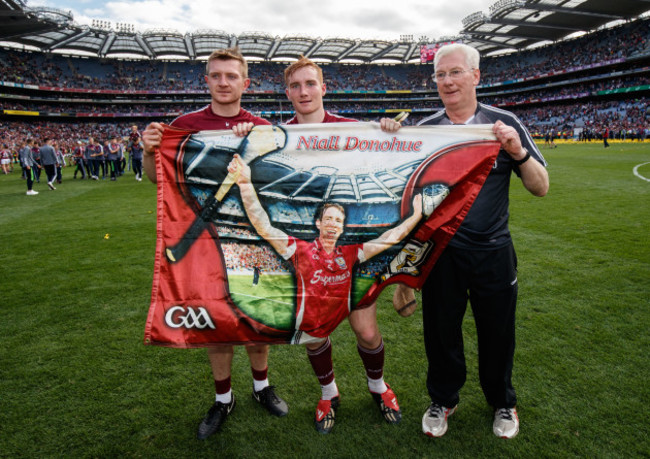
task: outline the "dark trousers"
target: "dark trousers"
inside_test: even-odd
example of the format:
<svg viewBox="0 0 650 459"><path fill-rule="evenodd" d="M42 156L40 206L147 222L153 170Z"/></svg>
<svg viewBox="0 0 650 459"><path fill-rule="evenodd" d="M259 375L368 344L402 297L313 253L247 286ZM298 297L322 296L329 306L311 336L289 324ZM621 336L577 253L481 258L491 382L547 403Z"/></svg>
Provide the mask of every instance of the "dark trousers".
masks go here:
<svg viewBox="0 0 650 459"><path fill-rule="evenodd" d="M83 161L79 160L76 163L76 167L73 176L75 178L77 177L77 173L80 172L81 174L81 179L84 179L86 175L83 165Z"/></svg>
<svg viewBox="0 0 650 459"><path fill-rule="evenodd" d="M112 180L116 179L117 175L119 175L119 160L108 160L108 165L110 169L110 176Z"/></svg>
<svg viewBox="0 0 650 459"><path fill-rule="evenodd" d="M133 158L132 160L132 164L133 170L136 176L141 177L142 177L142 159L137 159Z"/></svg>
<svg viewBox="0 0 650 459"><path fill-rule="evenodd" d="M52 183L56 178L56 165L52 164L53 165L45 165L43 166L45 170L47 177L47 181L48 183Z"/></svg>
<svg viewBox="0 0 650 459"><path fill-rule="evenodd" d="M25 168L25 170L24 170L27 182L27 191L32 190L34 181L35 179L35 173L34 171L35 167L30 167L30 169Z"/></svg>
<svg viewBox="0 0 650 459"><path fill-rule="evenodd" d="M477 331L478 345L479 378L487 402L495 408L514 407L516 403L516 394L511 382L515 344L515 314L518 286L516 280L516 256L513 245L500 249L483 251L446 248L428 277L422 291L423 322L425 346L428 363L427 388L432 401L450 408L458 404L460 391L466 380L466 370L462 326L468 299L471 305Z"/></svg>
<svg viewBox="0 0 650 459"><path fill-rule="evenodd" d="M100 160L95 159L91 159L90 161L92 170L92 174L90 175L97 177L99 176L100 165L102 161Z"/></svg>
<svg viewBox="0 0 650 459"><path fill-rule="evenodd" d="M92 177L93 173L91 160L84 159L83 162L83 166L89 178Z"/></svg>

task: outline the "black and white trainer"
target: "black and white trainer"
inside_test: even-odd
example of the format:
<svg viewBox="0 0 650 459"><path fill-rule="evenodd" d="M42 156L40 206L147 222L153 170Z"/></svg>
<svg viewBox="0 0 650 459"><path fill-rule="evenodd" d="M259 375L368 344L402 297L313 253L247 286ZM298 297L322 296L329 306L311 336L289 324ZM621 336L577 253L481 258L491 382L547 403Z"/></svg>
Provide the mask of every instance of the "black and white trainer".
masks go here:
<svg viewBox="0 0 650 459"><path fill-rule="evenodd" d="M233 393L230 403L215 402L199 425L197 433L197 438L201 440L207 439L210 436L217 432L228 416L233 410L235 406L235 398Z"/></svg>
<svg viewBox="0 0 650 459"><path fill-rule="evenodd" d="M253 391L252 395L253 399L259 403L271 414L275 416L282 417L288 415L288 404L275 393L275 386L268 386L259 391Z"/></svg>

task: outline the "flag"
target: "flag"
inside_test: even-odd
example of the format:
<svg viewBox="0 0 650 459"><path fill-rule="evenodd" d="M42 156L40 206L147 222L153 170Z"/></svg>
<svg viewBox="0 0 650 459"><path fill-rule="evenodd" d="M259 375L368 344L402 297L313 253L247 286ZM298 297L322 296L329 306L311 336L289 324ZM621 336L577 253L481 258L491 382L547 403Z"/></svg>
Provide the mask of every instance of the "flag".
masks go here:
<svg viewBox="0 0 650 459"><path fill-rule="evenodd" d="M272 126L257 126L245 137L237 137L230 131L186 131L167 126L156 159L157 187L157 238L151 302L145 329L145 343L173 347L201 347L219 344L274 343L302 343L321 338L304 324L330 321L333 328L354 308L372 303L386 286L398 282L417 288L422 286L433 265L470 209L495 161L500 147L489 125L403 127L396 133L384 133L375 122ZM323 269L302 270L293 254L279 253L255 230L242 199L235 174L228 174L228 166L237 153L248 166L257 198L273 229L290 241L305 241L313 259L319 259L319 231L315 222L318 210L325 202L339 204L345 212L345 224L334 254ZM403 226L421 199L424 218L397 243L368 260L355 257L389 230ZM334 306L340 307L337 317L325 317L325 309L318 309L339 292ZM309 285L318 283L324 288L318 299Z"/></svg>

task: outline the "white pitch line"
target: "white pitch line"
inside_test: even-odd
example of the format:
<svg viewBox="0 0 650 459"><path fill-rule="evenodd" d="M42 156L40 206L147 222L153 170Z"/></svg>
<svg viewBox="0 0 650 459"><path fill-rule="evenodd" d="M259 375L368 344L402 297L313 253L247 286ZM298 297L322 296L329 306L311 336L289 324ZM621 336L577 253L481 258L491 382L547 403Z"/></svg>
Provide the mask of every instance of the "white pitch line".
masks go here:
<svg viewBox="0 0 650 459"><path fill-rule="evenodd" d="M243 296L256 299L263 299L267 301L272 302L278 303L286 305L292 305L292 303L289 303L270 299L261 297L254 296L236 292L232 292L230 293L239 296Z"/></svg>
<svg viewBox="0 0 650 459"><path fill-rule="evenodd" d="M647 178L643 176L639 173L638 172L639 167L649 164L650 164L650 162L646 162L638 165L634 167L633 171L634 175L643 180L650 182L650 178Z"/></svg>

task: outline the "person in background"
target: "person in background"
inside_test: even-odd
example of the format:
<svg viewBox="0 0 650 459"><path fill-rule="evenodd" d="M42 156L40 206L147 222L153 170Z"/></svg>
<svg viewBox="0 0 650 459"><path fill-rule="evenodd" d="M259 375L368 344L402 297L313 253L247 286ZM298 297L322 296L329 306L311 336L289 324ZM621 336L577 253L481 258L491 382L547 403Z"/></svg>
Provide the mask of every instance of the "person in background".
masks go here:
<svg viewBox="0 0 650 459"><path fill-rule="evenodd" d="M58 184L62 184L62 168L65 167L65 160L62 149L59 143L55 142L54 141L53 146L55 150L57 162L56 165L56 180Z"/></svg>
<svg viewBox="0 0 650 459"><path fill-rule="evenodd" d="M119 173L119 159L121 155L121 147L118 138L114 137L108 144L108 149L106 157L107 165L110 171L110 180L115 182Z"/></svg>
<svg viewBox="0 0 650 459"><path fill-rule="evenodd" d="M135 175L135 181L142 181L142 169L143 151L143 147L141 137L136 125L132 125L132 130L129 136L129 140L130 162L132 169Z"/></svg>
<svg viewBox="0 0 650 459"><path fill-rule="evenodd" d="M56 178L56 171L57 159L56 152L53 146L54 141L52 139L46 138L43 145L40 149L40 153L41 163L44 168L46 172L47 178L47 183L48 187L52 190L56 190L53 183Z"/></svg>
<svg viewBox="0 0 650 459"><path fill-rule="evenodd" d="M33 170L36 183L40 183L40 178L42 167L41 159L40 154L40 149L38 145L38 142L35 138L32 142L31 146L33 158L36 163L39 166L33 169Z"/></svg>
<svg viewBox="0 0 650 459"><path fill-rule="evenodd" d="M91 173L90 177L94 180L99 180L99 173L100 165L103 155L103 149L101 145L91 136L88 141L88 145L86 147L86 155Z"/></svg>
<svg viewBox="0 0 650 459"><path fill-rule="evenodd" d="M85 179L86 175L84 167L84 149L82 141L77 141L77 145L74 149L73 154L73 161L75 166L75 170L73 174L73 179L77 179L77 173L80 172L81 174L81 179Z"/></svg>
<svg viewBox="0 0 650 459"><path fill-rule="evenodd" d="M6 143L4 144L0 150L0 162L4 175L9 174L10 170L11 162L11 151Z"/></svg>
<svg viewBox="0 0 650 459"><path fill-rule="evenodd" d="M19 159L26 178L27 190L26 195L38 195L37 191L33 190L33 184L35 180L35 169L40 167L34 158L30 140L23 142L21 149L19 151Z"/></svg>

